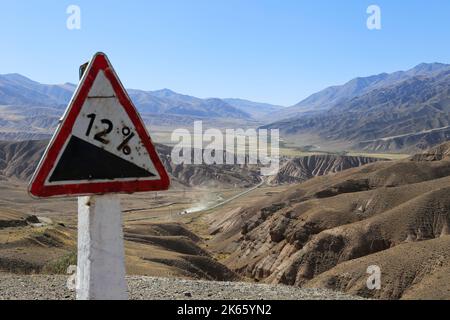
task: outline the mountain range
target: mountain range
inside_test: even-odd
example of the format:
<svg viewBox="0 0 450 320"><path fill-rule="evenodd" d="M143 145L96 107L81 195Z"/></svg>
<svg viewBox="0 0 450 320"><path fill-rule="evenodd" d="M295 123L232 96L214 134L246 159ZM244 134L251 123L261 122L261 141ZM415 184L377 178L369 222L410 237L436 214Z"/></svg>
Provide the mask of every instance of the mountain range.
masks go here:
<svg viewBox="0 0 450 320"><path fill-rule="evenodd" d="M389 74L385 73L364 78L356 78L341 86L330 87L309 97L293 107L285 108L271 117L284 119L270 124L265 128L278 128L287 135L314 134L324 141L345 143L351 148L372 151L393 151L415 149L425 149L431 146L445 141L450 138L450 65L435 63L431 64L421 64L408 71L402 71Z"/></svg>
<svg viewBox="0 0 450 320"><path fill-rule="evenodd" d="M202 99L187 95L180 94L168 89L164 89L155 91L149 91L129 89L127 91L140 113L185 115L209 118L237 118L248 119L277 110L281 107L264 103L260 103L238 99L224 99L212 98ZM69 102L76 88L75 84L67 83L60 85L48 85L39 83L19 74L7 74L5 75L0 75L0 105L44 107L51 108L65 108Z"/></svg>
<svg viewBox="0 0 450 320"><path fill-rule="evenodd" d="M204 99L177 93L168 89L149 91L129 89L127 91L142 117L145 123L153 128L159 127L165 130L182 126L191 126L194 121L201 120L216 127L229 127L230 123L234 125L243 126L250 123L262 124L258 119L282 107L240 99L228 99L210 98ZM75 84L68 83L56 85L42 84L19 74L0 75L0 140L35 140L46 139L50 137L72 96L76 88Z"/></svg>
<svg viewBox="0 0 450 320"><path fill-rule="evenodd" d="M194 187L205 187L209 188L218 187L222 188L251 187L261 182L259 166L255 165L210 165L204 164L198 165L180 164L174 163L171 159L171 147L161 144L156 144L156 149L164 166L171 177L173 187L185 186ZM282 160L279 173L266 181L271 185L290 184L305 181L314 177L342 171L347 169L361 166L370 163L384 160L375 158L356 156L324 155L312 155ZM0 180L29 181L48 144L48 140L30 140L26 141L0 141Z"/></svg>
<svg viewBox="0 0 450 320"><path fill-rule="evenodd" d="M129 89L128 92L147 125L173 128L182 125L191 125L194 120L211 121L216 127L245 126L279 129L283 137L293 137L294 141L305 145L317 145L322 148L335 145L337 149L385 152L413 152L426 149L450 139L450 65L439 63L422 63L409 70L355 78L342 85L329 87L308 97L294 106L285 107L239 99L199 98L174 92L168 89L149 91ZM74 84L51 85L41 84L18 74L0 75L0 140L45 139L52 132L76 88ZM314 141L309 141L306 137L314 136Z"/></svg>
<svg viewBox="0 0 450 320"><path fill-rule="evenodd" d="M292 116L297 116L301 113L311 111L313 112L330 110L335 106L356 97L361 96L373 90L392 86L413 77L428 76L432 76L442 71L450 69L450 65L439 63L422 63L407 71L399 71L392 73L383 73L366 77L358 77L349 81L343 85L331 86L311 95L295 105L286 108L275 114L277 118L286 119Z"/></svg>

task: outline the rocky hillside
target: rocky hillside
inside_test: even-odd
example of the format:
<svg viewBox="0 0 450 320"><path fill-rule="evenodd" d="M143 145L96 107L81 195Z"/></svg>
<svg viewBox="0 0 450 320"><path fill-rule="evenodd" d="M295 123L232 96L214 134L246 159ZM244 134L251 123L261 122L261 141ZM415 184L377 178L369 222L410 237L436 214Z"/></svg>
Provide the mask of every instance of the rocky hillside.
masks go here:
<svg viewBox="0 0 450 320"><path fill-rule="evenodd" d="M208 165L193 165L175 164L170 160L171 152L171 148L157 143L156 147L161 159L172 178L174 184L181 184L187 186L212 187L248 187L260 182L259 173L258 168L254 167L235 165L212 166ZM10 142L0 141L0 179L16 179L24 181L28 181L33 173L48 143L47 139L42 141L32 141Z"/></svg>
<svg viewBox="0 0 450 320"><path fill-rule="evenodd" d="M359 142L355 145L355 149L367 151L388 152L395 152L400 150L412 154L418 150L427 150L430 146L439 145L442 141L446 141L450 139L450 127L442 127L444 128L431 129L416 133L406 134L390 137Z"/></svg>
<svg viewBox="0 0 450 320"><path fill-rule="evenodd" d="M348 142L353 148L373 151L388 150L402 150L419 149L423 150L432 146L446 141L450 134L450 67L446 65L427 65L421 65L397 77L392 78L385 75L378 80L361 78L352 85L348 84L340 88L339 99L332 93L329 98L331 104L323 110L320 109L271 124L266 128L279 128L285 135L302 134L314 134L328 141ZM347 91L343 89L350 85Z"/></svg>
<svg viewBox="0 0 450 320"><path fill-rule="evenodd" d="M138 275L150 275L160 276L171 275L184 278L227 281L238 280L239 276L215 260L203 247L202 240L179 223L163 223L155 224L134 222L126 225L124 229L126 264L128 273ZM57 223L48 218L38 217L0 208L0 274L4 272L16 274L33 274L37 273L50 274L65 274L69 265L76 263L76 229L61 223Z"/></svg>
<svg viewBox="0 0 450 320"><path fill-rule="evenodd" d="M269 177L268 182L273 185L288 183L296 183L303 182L314 177L342 171L348 169L357 167L380 160L380 159L368 157L358 156L321 155L312 155L309 156L294 158L287 161L282 165L278 173L274 177Z"/></svg>
<svg viewBox="0 0 450 320"><path fill-rule="evenodd" d="M412 156L411 159L413 161L434 161L449 160L450 162L450 142L447 142L431 149L423 153Z"/></svg>
<svg viewBox="0 0 450 320"><path fill-rule="evenodd" d="M353 79L342 85L332 86L313 94L295 105L275 112L269 115L271 118L286 119L298 116L306 112L313 112L329 110L339 104L344 103L377 89L389 87L411 78L425 76L433 76L443 71L450 69L450 65L439 63L422 63L407 71L399 71L391 73L383 73L366 77L360 77Z"/></svg>
<svg viewBox="0 0 450 320"><path fill-rule="evenodd" d="M377 162L331 175L313 178L303 183L290 187L288 191L267 196L265 201L234 210L228 213L220 212L218 216L210 215L209 221L212 238L210 245L223 253L228 252L228 256L224 261L227 266L243 275L268 283L280 283L298 286L319 286L358 294L367 297L394 299L401 298L450 298L450 250L450 161L448 157L450 146L446 144L406 160L390 162ZM366 270L369 265L379 265L383 274L381 290L368 290L365 285L367 277Z"/></svg>
<svg viewBox="0 0 450 320"><path fill-rule="evenodd" d="M165 167L175 182L188 186L215 187L250 187L260 182L259 169L257 165L196 165L174 164L171 160L171 147L158 144L157 150ZM269 184L279 184L300 182L318 176L340 171L374 162L380 160L375 158L328 155L314 155L306 157L296 158L287 161L282 165L278 174L268 179ZM28 181L33 173L43 153L48 141L0 142L0 177L11 178Z"/></svg>
<svg viewBox="0 0 450 320"><path fill-rule="evenodd" d="M43 141L8 142L0 141L0 176L7 178L16 178L22 180L29 180L35 169L49 141Z"/></svg>

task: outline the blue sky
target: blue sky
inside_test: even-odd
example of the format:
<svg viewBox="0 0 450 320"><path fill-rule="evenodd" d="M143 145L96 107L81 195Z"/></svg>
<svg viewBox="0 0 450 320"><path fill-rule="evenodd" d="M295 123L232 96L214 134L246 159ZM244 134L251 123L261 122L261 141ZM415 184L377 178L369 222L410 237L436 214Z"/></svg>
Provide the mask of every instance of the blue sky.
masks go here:
<svg viewBox="0 0 450 320"><path fill-rule="evenodd" d="M77 82L78 65L88 60L96 50L107 53L126 87L149 90L169 88L178 92L201 97L236 97L285 105L295 104L310 94L330 85L341 84L354 77L407 69L422 62L439 62L450 63L450 1L446 0L382 0L314 0L309 1L293 0L195 0L61 1L0 0L0 73L21 73L35 80L46 83ZM372 4L380 5L382 15L382 29L375 31L366 29L367 7ZM66 9L71 3L81 7L81 30L68 30Z"/></svg>

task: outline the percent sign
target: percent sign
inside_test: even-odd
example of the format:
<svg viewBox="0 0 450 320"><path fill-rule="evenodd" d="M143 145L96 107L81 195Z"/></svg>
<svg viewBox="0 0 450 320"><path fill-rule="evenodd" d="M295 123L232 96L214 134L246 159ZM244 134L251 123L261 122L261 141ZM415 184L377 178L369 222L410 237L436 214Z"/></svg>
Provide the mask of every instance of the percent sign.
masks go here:
<svg viewBox="0 0 450 320"><path fill-rule="evenodd" d="M136 134L132 133L130 128L126 127L125 127L122 129L122 133L125 138L123 141L117 148L118 151L122 151L125 155L127 155L131 154L131 149L128 144L130 141L135 135Z"/></svg>

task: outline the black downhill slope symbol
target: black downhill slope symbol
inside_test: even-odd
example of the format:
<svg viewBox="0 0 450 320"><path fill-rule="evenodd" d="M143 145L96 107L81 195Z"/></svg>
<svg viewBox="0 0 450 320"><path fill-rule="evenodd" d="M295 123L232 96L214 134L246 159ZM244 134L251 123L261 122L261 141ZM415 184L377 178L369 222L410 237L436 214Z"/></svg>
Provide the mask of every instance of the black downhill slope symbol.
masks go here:
<svg viewBox="0 0 450 320"><path fill-rule="evenodd" d="M109 180L121 178L137 178L152 177L156 175L103 149L89 143L79 138L72 136L66 148L49 180L50 182L88 180Z"/></svg>

